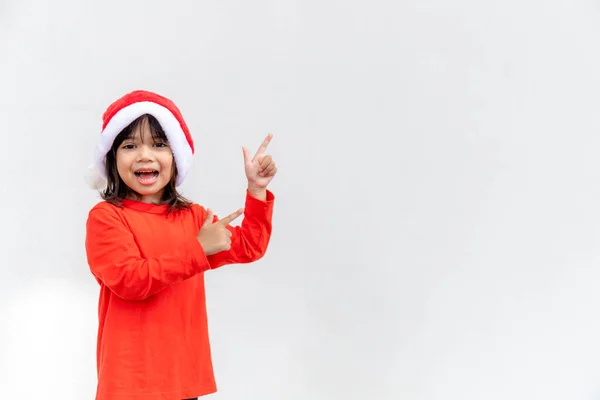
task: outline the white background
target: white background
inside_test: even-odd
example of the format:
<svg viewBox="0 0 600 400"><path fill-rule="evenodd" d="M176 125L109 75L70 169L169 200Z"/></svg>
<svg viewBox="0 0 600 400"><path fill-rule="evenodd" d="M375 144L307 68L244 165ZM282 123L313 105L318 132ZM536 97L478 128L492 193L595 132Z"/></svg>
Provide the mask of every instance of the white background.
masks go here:
<svg viewBox="0 0 600 400"><path fill-rule="evenodd" d="M277 195L272 243L265 258L252 265L228 267L206 274L210 329L219 392L213 399L591 400L600 398L600 167L596 159L600 148L600 5L590 0L529 0L479 1L458 0L356 1L79 1L1 0L0 5L0 115L1 154L0 398L92 399L94 395L97 286L87 267L84 249L85 219L99 197L83 181L100 129L101 115L109 103L132 89L151 89L173 99L183 112L197 143L195 162L182 194L224 215L243 205L245 182L241 145L256 148L268 132L275 133L270 149L280 170L270 189Z"/></svg>

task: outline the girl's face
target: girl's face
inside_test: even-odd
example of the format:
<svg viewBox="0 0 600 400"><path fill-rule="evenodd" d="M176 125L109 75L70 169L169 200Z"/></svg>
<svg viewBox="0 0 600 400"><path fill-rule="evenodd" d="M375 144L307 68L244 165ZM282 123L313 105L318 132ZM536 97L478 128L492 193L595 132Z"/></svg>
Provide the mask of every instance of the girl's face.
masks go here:
<svg viewBox="0 0 600 400"><path fill-rule="evenodd" d="M133 191L141 195L140 201L148 203L160 203L165 186L169 183L173 175L173 155L168 143L159 139L154 139L147 120L139 124L132 133L131 137L124 140L116 151L116 158L117 170L124 183Z"/></svg>

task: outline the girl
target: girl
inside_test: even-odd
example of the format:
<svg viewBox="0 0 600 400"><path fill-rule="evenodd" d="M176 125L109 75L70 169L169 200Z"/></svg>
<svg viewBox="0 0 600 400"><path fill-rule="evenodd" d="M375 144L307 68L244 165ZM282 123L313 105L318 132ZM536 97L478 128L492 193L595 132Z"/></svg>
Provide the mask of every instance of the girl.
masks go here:
<svg viewBox="0 0 600 400"><path fill-rule="evenodd" d="M264 255L270 239L274 196L267 188L277 171L271 156L264 154L272 135L266 138L254 156L244 147L243 152L248 183L244 207L220 220L212 212L183 198L177 190L190 168L195 145L179 110L169 99L148 91L135 91L124 96L109 106L103 117L103 127L95 158L96 187L102 187L102 200L88 214L85 246L89 268L100 286L97 349L97 400L176 400L196 398L216 391L207 326L204 284L204 272L228 264L254 262ZM243 211L245 216L240 227L230 225Z"/></svg>

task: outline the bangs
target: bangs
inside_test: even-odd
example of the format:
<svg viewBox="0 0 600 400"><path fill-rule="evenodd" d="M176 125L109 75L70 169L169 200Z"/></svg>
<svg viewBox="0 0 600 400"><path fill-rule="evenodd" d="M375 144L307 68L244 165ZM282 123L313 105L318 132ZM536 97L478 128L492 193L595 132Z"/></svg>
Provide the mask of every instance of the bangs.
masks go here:
<svg viewBox="0 0 600 400"><path fill-rule="evenodd" d="M126 139L133 139L138 127L142 133L146 130L142 129L147 125L150 131L152 139L154 143L161 142L168 143L168 139L158 120L150 114L144 114L136 119L123 130L115 139L113 144L113 148L116 148L122 144ZM144 139L142 136L142 142Z"/></svg>

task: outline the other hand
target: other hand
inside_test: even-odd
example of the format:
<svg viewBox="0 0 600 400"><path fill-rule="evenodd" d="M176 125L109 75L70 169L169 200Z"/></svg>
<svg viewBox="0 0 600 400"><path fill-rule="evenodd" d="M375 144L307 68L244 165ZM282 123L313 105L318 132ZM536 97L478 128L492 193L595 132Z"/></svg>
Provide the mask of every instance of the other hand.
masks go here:
<svg viewBox="0 0 600 400"><path fill-rule="evenodd" d="M203 248L206 255L214 254L225 250L229 250L231 246L231 231L227 229L227 225L240 216L244 210L240 209L218 221L213 223L214 216L213 211L209 209L205 220L198 234L197 239Z"/></svg>
<svg viewBox="0 0 600 400"><path fill-rule="evenodd" d="M268 145L271 140L273 135L269 134L264 140L253 157L247 148L243 147L244 160L245 166L245 171L249 187L252 187L260 189L265 189L271 181L277 172L277 168L275 163L270 155L265 154Z"/></svg>

